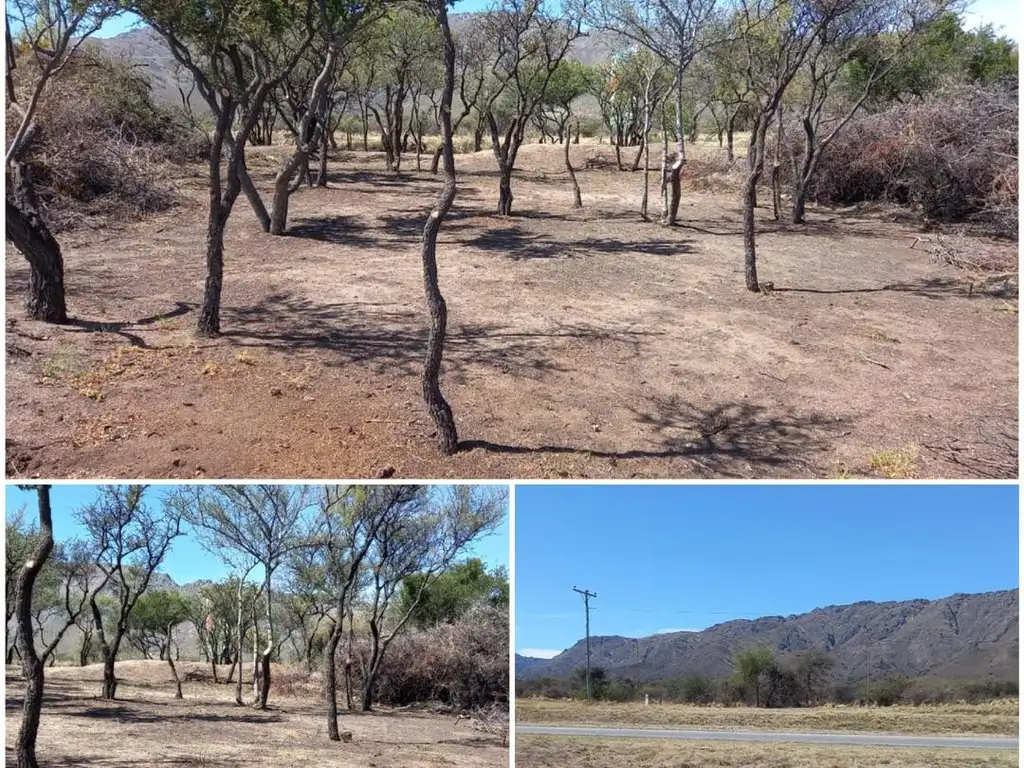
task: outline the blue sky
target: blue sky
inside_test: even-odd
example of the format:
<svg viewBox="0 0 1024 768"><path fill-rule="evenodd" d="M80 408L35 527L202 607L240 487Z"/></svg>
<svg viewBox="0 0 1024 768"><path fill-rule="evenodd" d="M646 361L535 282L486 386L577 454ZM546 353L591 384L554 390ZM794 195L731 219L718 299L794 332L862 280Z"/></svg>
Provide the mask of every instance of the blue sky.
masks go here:
<svg viewBox="0 0 1024 768"><path fill-rule="evenodd" d="M952 595L1018 587L1018 490L1016 486L874 486L841 484L828 486L516 486L515 545L515 643L519 654L550 657L584 636L583 602L573 585L598 593L591 603L591 632L595 635L645 636L661 632L703 628L732 619L803 613L818 607L870 600L932 599Z"/></svg>
<svg viewBox="0 0 1024 768"><path fill-rule="evenodd" d="M992 23L1001 33L1015 40L1020 40L1022 10L1020 0L976 0L965 14L969 28ZM124 14L105 24L98 37L113 37L140 23L137 17L131 14ZM452 11L460 13L485 10L491 4L490 0L463 0L455 3Z"/></svg>
<svg viewBox="0 0 1024 768"><path fill-rule="evenodd" d="M227 575L227 568L218 557L212 555L203 548L194 537L185 535L176 540L161 570L171 576L177 584L182 584L199 579L221 579ZM56 540L63 540L84 536L84 530L74 518L73 512L96 497L96 485L54 485L51 490L51 501ZM499 529L493 534L477 541L465 557L478 557L490 567L509 566L509 542L508 517ZM29 520L37 520L37 496L35 491L25 491L9 484L6 488L6 512L9 517L24 504ZM159 499L169 486L153 486L148 491L151 506L159 505Z"/></svg>

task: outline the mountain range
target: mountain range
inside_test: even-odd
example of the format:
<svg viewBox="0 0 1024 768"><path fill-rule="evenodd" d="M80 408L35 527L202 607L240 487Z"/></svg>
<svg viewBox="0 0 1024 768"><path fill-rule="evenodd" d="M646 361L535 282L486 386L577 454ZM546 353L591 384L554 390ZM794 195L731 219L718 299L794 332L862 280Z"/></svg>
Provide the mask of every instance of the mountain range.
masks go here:
<svg viewBox="0 0 1024 768"><path fill-rule="evenodd" d="M591 636L591 665L603 668L609 676L664 680L699 674L714 678L728 676L732 671L732 657L739 649L763 644L773 649L778 659L812 649L822 650L834 658L836 678L854 680L899 672L910 677L933 677L953 680L1016 679L1018 675L1019 635L1018 589L977 594L957 594L937 600L920 599L896 602L865 602L820 608L804 614L729 621L698 631L673 632L640 638L616 636ZM516 679L565 678L586 664L586 642L582 640L549 660L516 655Z"/></svg>
<svg viewBox="0 0 1024 768"><path fill-rule="evenodd" d="M187 72L179 68L163 39L148 26L140 26L110 38L94 38L92 42L100 47L106 54L135 63L141 72L149 81L154 102L159 104L181 106L182 91L187 95L191 86L191 78ZM612 37L605 33L595 32L573 41L568 57L588 65L593 65L609 58L618 47ZM472 24L478 13L458 13L449 15L451 27L455 34ZM192 94L190 101L194 109L203 110L205 106L198 94Z"/></svg>

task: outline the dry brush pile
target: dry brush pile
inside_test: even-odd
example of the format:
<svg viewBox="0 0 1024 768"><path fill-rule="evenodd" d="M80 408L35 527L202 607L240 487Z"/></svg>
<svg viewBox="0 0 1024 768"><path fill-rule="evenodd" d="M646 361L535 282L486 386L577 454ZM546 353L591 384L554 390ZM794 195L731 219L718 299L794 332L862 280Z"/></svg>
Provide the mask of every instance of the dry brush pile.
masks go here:
<svg viewBox="0 0 1024 768"><path fill-rule="evenodd" d="M203 159L209 141L190 124L183 112L153 104L148 80L131 64L86 47L75 54L63 76L52 81L44 91L38 108L37 129L23 158L48 223L55 232L83 226L102 226L112 221L133 219L170 208L176 200L172 181L176 166ZM7 136L12 136L17 129L18 115L7 110ZM29 80L31 68L27 61L15 71L19 79Z"/></svg>
<svg viewBox="0 0 1024 768"><path fill-rule="evenodd" d="M392 706L429 703L439 704L456 711L488 712L496 709L507 712L509 696L509 622L507 609L479 603L456 620L426 629L411 630L396 639L382 668L376 688L376 696L381 705ZM356 663L354 671L358 678L359 671Z"/></svg>
<svg viewBox="0 0 1024 768"><path fill-rule="evenodd" d="M969 224L975 232L1016 239L1018 216L1018 101L1016 80L992 86L960 85L946 89L920 102L899 105L854 121L830 146L812 183L811 197L821 203L845 205L867 201L884 201L909 207L935 222Z"/></svg>

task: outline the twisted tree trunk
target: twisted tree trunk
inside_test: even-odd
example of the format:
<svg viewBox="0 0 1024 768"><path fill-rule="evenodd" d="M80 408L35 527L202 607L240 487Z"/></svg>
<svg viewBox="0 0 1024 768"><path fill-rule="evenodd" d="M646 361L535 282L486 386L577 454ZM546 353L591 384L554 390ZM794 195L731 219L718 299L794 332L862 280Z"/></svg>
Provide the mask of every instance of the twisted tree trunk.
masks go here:
<svg viewBox="0 0 1024 768"><path fill-rule="evenodd" d="M53 548L52 514L50 505L49 486L37 486L39 498L40 536L39 544L31 559L26 561L17 580L15 594L19 644L26 685L21 725L18 733L16 749L18 768L38 768L35 751L44 691L44 660L39 658L35 648L31 606L33 586Z"/></svg>
<svg viewBox="0 0 1024 768"><path fill-rule="evenodd" d="M436 256L437 237L444 219L454 203L456 195L456 179L453 142L452 105L455 82L455 62L456 52L449 25L446 6L439 2L434 9L442 32L444 51L444 81L439 112L444 162L444 183L435 205L424 226L421 253L425 294L431 320L426 359L421 381L424 399L436 428L439 447L444 455L454 454L458 445L457 431L452 410L441 392L439 378L446 334L447 306L439 287ZM506 208L499 201L499 213L507 214L511 208L510 163L507 170L502 168L501 196ZM364 700L364 708L370 703Z"/></svg>

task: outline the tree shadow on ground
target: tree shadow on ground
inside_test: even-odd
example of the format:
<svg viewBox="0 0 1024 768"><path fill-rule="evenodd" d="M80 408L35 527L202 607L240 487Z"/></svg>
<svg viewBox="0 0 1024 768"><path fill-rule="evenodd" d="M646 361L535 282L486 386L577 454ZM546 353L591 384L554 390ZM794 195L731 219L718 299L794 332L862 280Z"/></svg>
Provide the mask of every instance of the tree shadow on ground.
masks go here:
<svg viewBox="0 0 1024 768"><path fill-rule="evenodd" d="M113 756L109 753L95 754L76 754L55 756L48 752L40 756L40 764L57 768L81 768L85 766L91 766L107 768L136 768L140 765L155 766L187 766L192 768L202 765L209 765L221 768L228 766L249 766L253 764L252 756L247 754L240 757L233 757L219 754L212 759L205 755L184 754L175 756L146 754L142 763L139 756Z"/></svg>
<svg viewBox="0 0 1024 768"><path fill-rule="evenodd" d="M711 477L745 478L766 476L782 470L788 476L794 476L793 466L801 467L804 476L815 475L813 460L831 447L832 440L847 431L848 420L813 413L799 414L791 409L774 410L748 402L705 405L692 404L675 397L652 399L649 409L631 409L637 424L658 436L659 448L609 451L567 446L545 445L538 446L504 445L482 440L468 440L460 443L460 450L480 449L491 452L509 454L565 454L616 460L645 459L687 459L700 474Z"/></svg>
<svg viewBox="0 0 1024 768"><path fill-rule="evenodd" d="M490 229L464 241L462 245L501 254L514 261L538 259L576 259L609 254L630 254L664 256L677 256L694 252L692 244L682 240L659 240L649 239L637 242L609 238L553 239L544 234L529 233L516 224L508 227Z"/></svg>
<svg viewBox="0 0 1024 768"><path fill-rule="evenodd" d="M328 183L341 184L366 184L376 189L383 188L411 190L417 188L435 190L441 183L442 177L414 175L404 170L400 173L350 169L341 169L328 172Z"/></svg>
<svg viewBox="0 0 1024 768"><path fill-rule="evenodd" d="M360 248L369 248L378 245L378 241L366 234L367 229L365 224L357 218L349 215L333 215L325 217L310 217L292 220L286 233L288 237L305 238L317 241Z"/></svg>
<svg viewBox="0 0 1024 768"><path fill-rule="evenodd" d="M333 351L338 357L326 365L366 363L377 369L417 376L421 371L428 333L426 312L389 309L365 310L366 303L318 303L286 293L268 295L257 304L238 309L224 308L224 335L240 346L276 349L286 352L305 349ZM557 342L561 339L623 343L636 349L646 338L664 335L659 332L610 330L585 324L562 324L551 330L521 331L509 326L470 324L449 327L445 356L445 371L450 374L464 373L470 366L496 369L500 372L520 376L542 377L552 372L567 370L560 360Z"/></svg>
<svg viewBox="0 0 1024 768"><path fill-rule="evenodd" d="M828 289L785 287L774 287L774 292L787 293L802 293L827 295L862 294L888 292L904 293L933 300L955 298L967 299L986 298L985 294L981 292L970 294L965 279L936 277L934 278L924 278L915 281L889 284L877 287L865 288L846 288Z"/></svg>
<svg viewBox="0 0 1024 768"><path fill-rule="evenodd" d="M147 349L154 348L137 334L131 333L129 329L142 328L183 316L193 311L199 305L188 302L177 301L173 310L153 315L134 321L113 322L95 321L78 318L71 318L66 328L71 332L79 331L89 333L111 333L121 336L132 346Z"/></svg>
<svg viewBox="0 0 1024 768"><path fill-rule="evenodd" d="M411 247L418 246L423 234L423 230L432 208L427 208L423 210L406 214L385 214L378 217L381 228L384 232L396 238L403 245ZM470 221L479 214L475 211L459 211L453 210L447 214L441 227L440 234L442 238L451 234L471 227Z"/></svg>
<svg viewBox="0 0 1024 768"><path fill-rule="evenodd" d="M116 704L109 706L87 706L65 713L69 716L100 720L115 720L120 723L131 724L145 724L174 722L185 725L191 722L216 723L237 723L260 724L285 722L280 714L259 714L251 711L234 714L222 714L198 712L191 712L179 710L172 712L155 712L139 711L127 705ZM165 706L162 702L136 702L149 707L156 705Z"/></svg>

